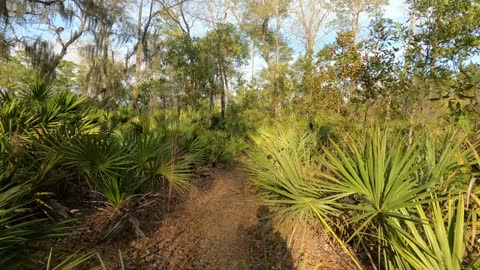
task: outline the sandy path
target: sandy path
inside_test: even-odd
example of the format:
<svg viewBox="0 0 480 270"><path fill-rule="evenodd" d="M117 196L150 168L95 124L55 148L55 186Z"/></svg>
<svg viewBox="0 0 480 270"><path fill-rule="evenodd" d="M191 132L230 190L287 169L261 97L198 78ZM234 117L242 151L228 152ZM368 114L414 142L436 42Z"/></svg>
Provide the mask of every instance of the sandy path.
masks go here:
<svg viewBox="0 0 480 270"><path fill-rule="evenodd" d="M259 206L252 192L247 187L248 180L244 173L237 166L213 170L213 186L203 191L193 186L187 200L181 209L165 220L162 226L153 235L135 242L139 249L136 255L148 265L153 265L158 269L243 269L248 268L249 254L249 228L255 227L258 222L257 213ZM145 247L148 252L141 252Z"/></svg>
<svg viewBox="0 0 480 270"><path fill-rule="evenodd" d="M136 263L132 269L173 269L177 270L190 269L259 269L351 269L345 256L334 250L322 240L322 234L309 228L302 233L296 233L293 242L290 236L280 234L269 218L264 218L268 213L268 208L261 205L255 197L253 189L248 188L248 178L238 166L213 169L213 179L205 182L212 184L208 189L200 188L196 185L192 186L187 199L180 204L181 208L176 210L162 222L161 226L147 237L130 243L131 252L129 257L134 259ZM286 239L292 243L288 249Z"/></svg>
<svg viewBox="0 0 480 270"><path fill-rule="evenodd" d="M134 213L147 236L139 239L134 238L132 234L125 233L106 241L100 239L102 227L97 220L105 220L105 213L101 211L93 213L85 219L87 233L73 234L55 243L57 253L70 255L72 250L89 251L93 250L98 251L110 269L119 269L118 251L121 250L127 270L157 270L223 269L227 270L304 269L352 269L347 256L338 248L334 249L326 243L324 235L319 229L309 225L303 230L296 228L293 236L269 219L269 210L256 199L255 192L249 186L248 178L238 164L229 167L213 169L212 179L194 180L186 196L174 196L172 203L172 213L165 215L166 203L166 196L161 194L152 194L151 203Z"/></svg>

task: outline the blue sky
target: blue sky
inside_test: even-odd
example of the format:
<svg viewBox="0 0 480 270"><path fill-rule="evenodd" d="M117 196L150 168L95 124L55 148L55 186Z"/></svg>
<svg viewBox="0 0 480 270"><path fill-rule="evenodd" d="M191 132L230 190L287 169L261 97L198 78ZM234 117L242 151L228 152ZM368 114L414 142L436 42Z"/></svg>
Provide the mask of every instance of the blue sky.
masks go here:
<svg viewBox="0 0 480 270"><path fill-rule="evenodd" d="M407 5L404 0L390 0L388 4L384 6L384 17L398 22L405 23L409 17ZM304 47L301 38L294 34L297 30L294 29L291 22L286 22L283 27L282 35L286 38L290 46L294 51L294 58L304 53ZM47 28L33 27L26 28L24 27L16 27L18 36L42 36L43 40L48 40L55 44L55 51L60 52L60 46L56 41L56 37L49 32ZM78 63L81 63L82 60L78 52L78 48L91 42L89 36L84 36L68 49L65 59ZM334 42L336 35L335 30L329 30L319 33L316 45L317 50L321 48L325 45ZM194 22L192 29L194 35L200 36L206 33L209 28L208 24L198 19L192 19ZM117 55L116 59L122 59L126 53L128 48L132 48L134 44L125 44L120 47L114 47L113 49ZM204 0L194 0L193 5L197 6L192 9L199 13L195 15L206 14ZM360 34L360 38L368 34L365 27L369 25L370 19L367 14L361 17L361 25L364 27ZM69 27L67 25L61 35L66 40L74 32L77 26L73 25ZM251 60L241 69L246 79L250 79L252 69ZM258 54L255 58L255 70L259 71L266 65L262 58ZM473 62L480 63L480 55L472 58ZM54 22L59 25L62 25L60 18L54 18Z"/></svg>
<svg viewBox="0 0 480 270"><path fill-rule="evenodd" d="M404 0L390 0L388 4L384 8L384 16L396 21L405 22L408 17L408 11ZM304 46L300 38L293 34L295 31L291 25L285 25L283 31L283 35L289 43L290 47L294 49L296 55L302 54ZM316 49L320 49L326 44L332 43L335 39L336 35L335 31L329 30L326 34L325 32L318 34L319 38L316 44ZM83 38L76 43L67 53L66 59L76 62L81 62L78 52L76 48L83 44L88 43L87 39ZM192 31L195 35L200 36L204 34L208 31L208 25L196 19ZM39 29L33 29L33 32L42 33L44 37L53 41L54 37L48 35L48 33ZM367 15L361 18L361 23L364 27L368 26L370 19ZM125 46L113 49L120 54L126 54ZM256 63L256 67L258 64L258 69L262 66L262 62L261 58L257 56ZM66 37L72 32L67 29L62 35ZM365 35L367 31L365 31L359 36ZM244 67L248 70L251 70L251 67Z"/></svg>
<svg viewBox="0 0 480 270"><path fill-rule="evenodd" d="M383 14L385 18L391 19L397 22L406 22L409 16L408 7L404 0L390 0L388 4L383 7ZM291 48L295 50L294 58L304 53L304 45L301 39L293 34L291 34L295 31L290 25L285 25L283 34L287 39ZM316 49L318 50L326 45L334 42L336 38L336 31L328 28L326 31L319 33L317 42L316 43ZM369 25L371 18L367 15L360 17L361 21L362 30L360 34L360 39L368 34L365 28ZM259 55L255 59L255 70L258 71L267 65ZM251 61L249 61L247 66L243 67L242 70L247 78L251 78Z"/></svg>

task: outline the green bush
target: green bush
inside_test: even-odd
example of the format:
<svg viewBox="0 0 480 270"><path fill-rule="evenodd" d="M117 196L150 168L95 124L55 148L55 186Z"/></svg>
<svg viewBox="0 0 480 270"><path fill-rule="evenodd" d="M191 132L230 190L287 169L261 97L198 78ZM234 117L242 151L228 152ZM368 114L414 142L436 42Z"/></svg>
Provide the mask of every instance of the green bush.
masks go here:
<svg viewBox="0 0 480 270"><path fill-rule="evenodd" d="M247 168L253 176L252 182L258 187L261 198L275 206L276 214L291 226L307 219L316 219L342 246L360 268L360 260L371 264L378 269L457 269L478 266L478 260L473 256L475 249L471 249L463 232L475 230L476 219L468 218L465 206L466 183L474 174L471 170L471 151L463 147L464 136L446 134L440 144L434 144L430 137L409 146L405 138L390 130L368 129L362 136L353 134L337 142L331 141L320 150L316 146L317 134L290 125L290 129L278 128L274 131L260 133L254 140L256 144L251 152ZM442 222L448 218L448 225ZM430 218L433 225L428 225Z"/></svg>
<svg viewBox="0 0 480 270"><path fill-rule="evenodd" d="M36 263L30 255L40 248L35 244L40 240L58 237L67 233L67 222L53 223L48 219L39 215L39 206L35 202L41 201L41 197L33 191L31 182L32 176L24 172L20 169L11 169L3 167L0 174L0 265L5 269L36 269Z"/></svg>

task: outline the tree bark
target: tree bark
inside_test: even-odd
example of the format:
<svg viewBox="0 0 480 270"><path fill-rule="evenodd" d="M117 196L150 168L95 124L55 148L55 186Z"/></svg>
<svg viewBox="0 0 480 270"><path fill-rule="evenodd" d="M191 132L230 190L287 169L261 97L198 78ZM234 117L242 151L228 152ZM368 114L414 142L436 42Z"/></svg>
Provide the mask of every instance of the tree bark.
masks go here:
<svg viewBox="0 0 480 270"><path fill-rule="evenodd" d="M220 65L219 69L221 85L221 113L222 119L225 119L225 108L226 104L225 100L226 92L226 78L225 74L223 61L223 57L221 57Z"/></svg>
<svg viewBox="0 0 480 270"><path fill-rule="evenodd" d="M442 16L442 15L441 11L437 10L436 12L433 30L432 40L431 47L430 69L431 74L435 73L437 58L439 54L439 41L437 37L438 33L438 30L440 27Z"/></svg>
<svg viewBox="0 0 480 270"><path fill-rule="evenodd" d="M133 110L137 110L138 108L139 89L141 82L141 64L143 53L142 30L142 24L143 6L144 0L140 0L138 17L137 26L137 34L136 55L135 78L135 86L133 87L132 98L132 106Z"/></svg>
<svg viewBox="0 0 480 270"><path fill-rule="evenodd" d="M252 66L251 75L251 79L252 83L254 82L255 78L255 49L256 45L255 47L255 42L252 41L252 47L251 60Z"/></svg>
<svg viewBox="0 0 480 270"><path fill-rule="evenodd" d="M411 14L409 29L409 34L407 42L407 46L405 54L404 77L407 74L410 68L410 62L412 54L412 45L414 34L414 33L416 22L417 17L414 9L412 9Z"/></svg>
<svg viewBox="0 0 480 270"><path fill-rule="evenodd" d="M276 21L275 27L276 25L275 32L276 30L275 41L275 51L276 55L275 60L275 65L274 80L273 89L274 89L273 93L276 101L279 93L278 77L279 73L280 57L280 30L281 26L280 17L280 5L277 1L277 4L275 12L276 18L275 23ZM280 109L281 111L280 105L277 100L276 102L275 100L275 105L274 116L277 120L280 116Z"/></svg>

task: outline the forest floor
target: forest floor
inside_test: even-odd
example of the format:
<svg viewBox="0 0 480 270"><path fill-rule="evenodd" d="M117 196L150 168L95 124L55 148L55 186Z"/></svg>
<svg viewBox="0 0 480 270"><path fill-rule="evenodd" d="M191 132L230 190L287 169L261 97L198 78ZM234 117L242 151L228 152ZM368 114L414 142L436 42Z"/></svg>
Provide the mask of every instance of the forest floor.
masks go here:
<svg viewBox="0 0 480 270"><path fill-rule="evenodd" d="M329 244L320 230L307 225L302 229L297 229L295 234L284 233L269 217L269 208L258 201L247 177L237 164L228 167L212 169L211 177L194 180L193 184L185 195L177 195L172 202L173 206L168 215L165 210L166 196L157 195L149 198L148 208L134 214L146 236L138 239L128 235L118 236L108 241L103 241L99 236L105 214L100 211L93 212L83 219L85 229L81 232L68 237L55 243L57 255L65 252L95 250L99 252L109 269L119 269L118 249L122 251L122 256L127 269L343 269L353 269L347 257L339 248Z"/></svg>

